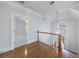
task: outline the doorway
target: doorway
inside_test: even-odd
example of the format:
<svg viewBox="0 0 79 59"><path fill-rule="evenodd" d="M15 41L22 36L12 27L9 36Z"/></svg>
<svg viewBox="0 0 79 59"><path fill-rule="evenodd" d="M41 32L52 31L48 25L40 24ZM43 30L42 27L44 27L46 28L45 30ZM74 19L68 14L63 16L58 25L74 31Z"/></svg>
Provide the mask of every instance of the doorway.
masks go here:
<svg viewBox="0 0 79 59"><path fill-rule="evenodd" d="M12 45L11 43L12 49L13 49L23 45L27 44L27 17L17 14L12 14L11 25L11 41Z"/></svg>

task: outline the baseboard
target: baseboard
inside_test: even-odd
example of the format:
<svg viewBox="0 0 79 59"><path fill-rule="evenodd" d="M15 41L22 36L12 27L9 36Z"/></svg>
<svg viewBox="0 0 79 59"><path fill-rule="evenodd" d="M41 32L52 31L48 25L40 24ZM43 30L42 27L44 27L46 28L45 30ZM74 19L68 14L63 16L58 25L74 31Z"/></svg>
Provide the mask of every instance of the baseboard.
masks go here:
<svg viewBox="0 0 79 59"><path fill-rule="evenodd" d="M36 42L38 41L30 41L26 44L30 44Z"/></svg>
<svg viewBox="0 0 79 59"><path fill-rule="evenodd" d="M66 48L64 49L68 51L69 51L75 54L79 54L79 53ZM45 45L49 46L49 45L41 41L38 41L44 44Z"/></svg>
<svg viewBox="0 0 79 59"><path fill-rule="evenodd" d="M44 44L45 45L49 46L50 45L44 42L40 41L38 41Z"/></svg>
<svg viewBox="0 0 79 59"><path fill-rule="evenodd" d="M39 41L34 41L27 44L28 45L32 44Z"/></svg>
<svg viewBox="0 0 79 59"><path fill-rule="evenodd" d="M9 48L0 49L0 54L4 53L8 51L13 50L11 47L7 47ZM38 41L35 41L28 43L31 44L35 42L36 42ZM21 46L27 45L28 44L25 44ZM19 47L21 47L20 45ZM17 46L16 48L18 48Z"/></svg>
<svg viewBox="0 0 79 59"><path fill-rule="evenodd" d="M68 51L69 51L75 54L79 54L79 53L66 48L64 49Z"/></svg>
<svg viewBox="0 0 79 59"><path fill-rule="evenodd" d="M4 53L5 52L12 50L11 49L9 46L8 48L0 49L0 54Z"/></svg>
<svg viewBox="0 0 79 59"><path fill-rule="evenodd" d="M16 48L26 45L27 45L27 43L23 43L15 47Z"/></svg>

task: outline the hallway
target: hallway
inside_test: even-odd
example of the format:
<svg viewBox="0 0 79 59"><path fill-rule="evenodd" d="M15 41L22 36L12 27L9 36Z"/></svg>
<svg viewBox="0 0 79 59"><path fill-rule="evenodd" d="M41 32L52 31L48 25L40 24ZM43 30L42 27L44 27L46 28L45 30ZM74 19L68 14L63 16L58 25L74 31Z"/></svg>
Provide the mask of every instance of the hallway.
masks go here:
<svg viewBox="0 0 79 59"><path fill-rule="evenodd" d="M43 1L21 1L23 2L17 1L0 1L0 58L32 58L32 57L35 58L78 58L79 56L76 54L79 54L79 2L75 1ZM58 49L58 50L55 49L59 48ZM61 49L64 48L66 49ZM60 51L62 52L57 52ZM53 4L50 4L51 3ZM51 48L52 47L54 48Z"/></svg>

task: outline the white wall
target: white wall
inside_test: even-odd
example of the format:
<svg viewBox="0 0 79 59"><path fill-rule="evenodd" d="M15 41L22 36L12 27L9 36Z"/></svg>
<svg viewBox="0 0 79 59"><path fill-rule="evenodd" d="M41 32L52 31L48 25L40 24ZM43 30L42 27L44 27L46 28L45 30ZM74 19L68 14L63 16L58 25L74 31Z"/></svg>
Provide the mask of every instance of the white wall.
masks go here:
<svg viewBox="0 0 79 59"><path fill-rule="evenodd" d="M11 47L11 26L10 28L11 24L10 22L11 20L11 13L17 13L28 17L29 18L28 21L28 32L27 30L28 37L26 43L28 44L33 42L36 41L36 32L39 28L39 20L40 20L43 18L39 16L34 14L29 11L29 12L26 10L25 10L22 8L17 7L3 2L0 2L0 29L1 27L0 32L0 51L5 51L10 49Z"/></svg>
<svg viewBox="0 0 79 59"><path fill-rule="evenodd" d="M78 22L78 55L79 53L79 20Z"/></svg>
<svg viewBox="0 0 79 59"><path fill-rule="evenodd" d="M78 34L77 33L78 38L77 42L78 44L77 43L78 49L78 54L79 52L79 7L78 9L79 5L78 3L75 7L71 8L72 16L75 17L76 21L77 19L78 25L78 32L77 30Z"/></svg>
<svg viewBox="0 0 79 59"><path fill-rule="evenodd" d="M77 37L78 35L78 41L77 39L78 46L77 44L78 48L78 55L79 53L79 7L78 9L79 5L79 3L76 7L75 5L75 8L71 9L73 15L78 21L78 30L77 33L78 31Z"/></svg>
<svg viewBox="0 0 79 59"><path fill-rule="evenodd" d="M44 19L40 21L40 24L39 31L46 32L50 32L51 28L50 29L51 25L49 20L46 16L45 18L42 18ZM46 44L50 44L50 36L51 35L47 34L42 33L44 34L39 34L39 40L45 43Z"/></svg>
<svg viewBox="0 0 79 59"><path fill-rule="evenodd" d="M65 19L59 21L59 23L62 22L66 24L67 24L68 30L67 28L67 33L65 37L65 39L67 39L68 40L66 48L72 51L77 52L78 46L78 20L74 19L76 18L70 17L69 18L65 18ZM52 27L51 31L54 32L56 31L57 23L57 21L54 21L52 24L51 29Z"/></svg>
<svg viewBox="0 0 79 59"><path fill-rule="evenodd" d="M73 15L78 21L78 31L76 32L78 32L77 36L78 34L78 55L79 53L79 7L78 9L79 5L78 3L77 7L76 5L74 9L71 9Z"/></svg>

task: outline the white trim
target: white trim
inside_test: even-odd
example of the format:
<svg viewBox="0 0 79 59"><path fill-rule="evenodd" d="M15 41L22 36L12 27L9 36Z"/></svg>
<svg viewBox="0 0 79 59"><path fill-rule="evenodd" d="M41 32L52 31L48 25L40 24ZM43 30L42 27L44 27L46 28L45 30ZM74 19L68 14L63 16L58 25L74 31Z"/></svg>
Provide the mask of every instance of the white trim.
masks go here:
<svg viewBox="0 0 79 59"><path fill-rule="evenodd" d="M79 54L78 51L73 50L68 48L64 48L66 49L76 53Z"/></svg>
<svg viewBox="0 0 79 59"><path fill-rule="evenodd" d="M9 46L8 48L0 49L1 53L3 53L11 50L11 48Z"/></svg>
<svg viewBox="0 0 79 59"><path fill-rule="evenodd" d="M13 51L14 47L14 42L13 44L15 36L13 32L14 28L15 24L14 26L14 20L13 22L14 16L15 15L11 14L11 23L10 21L11 27L11 48ZM14 37L13 38L13 36L14 36Z"/></svg>
<svg viewBox="0 0 79 59"><path fill-rule="evenodd" d="M8 2L4 2L7 3L13 6L17 6L16 7L24 10L32 13L38 16L43 17L44 17L44 16L36 12L29 9L18 3L13 2L9 1L11 2L6 1Z"/></svg>
<svg viewBox="0 0 79 59"><path fill-rule="evenodd" d="M20 15L16 13L11 13L11 22L10 20L11 28L11 49L12 51L15 47L16 48L14 44L15 40L15 34L14 29L15 31L15 26L14 17L17 16L25 18L25 19L22 19L23 20L27 23L28 21L28 17L26 16ZM26 21L26 17L27 19ZM27 26L28 26L29 25L27 25Z"/></svg>
<svg viewBox="0 0 79 59"><path fill-rule="evenodd" d="M22 15L18 13L11 13L13 19L15 15L16 16L26 18L29 20L29 17L27 16ZM26 19L23 19L21 20L28 21ZM27 23L28 23L29 22L27 22Z"/></svg>
<svg viewBox="0 0 79 59"><path fill-rule="evenodd" d="M74 9L79 7L79 3L77 3L73 5L70 7Z"/></svg>

